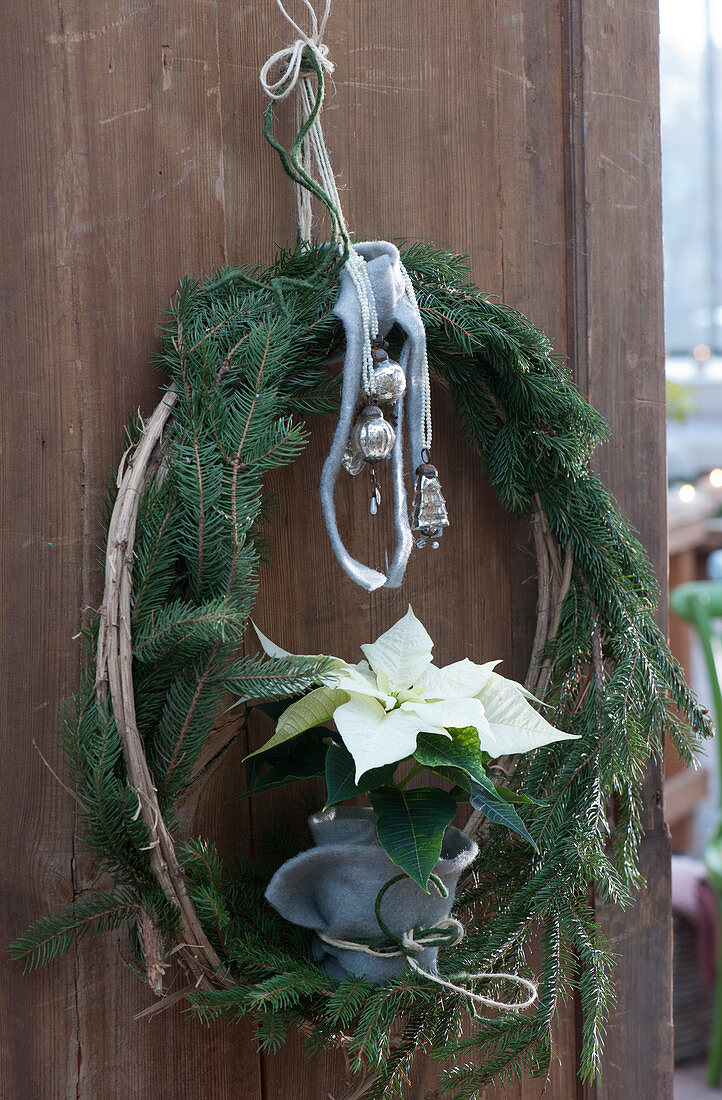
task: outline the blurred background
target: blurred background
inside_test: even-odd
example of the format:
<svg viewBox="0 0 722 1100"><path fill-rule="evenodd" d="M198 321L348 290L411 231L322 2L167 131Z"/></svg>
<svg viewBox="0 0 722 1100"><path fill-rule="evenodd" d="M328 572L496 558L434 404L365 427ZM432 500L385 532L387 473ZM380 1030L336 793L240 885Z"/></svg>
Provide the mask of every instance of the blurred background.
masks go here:
<svg viewBox="0 0 722 1100"><path fill-rule="evenodd" d="M715 682L722 674L722 647L717 636L722 608L722 0L660 0L667 404L668 418L670 642L695 691L719 724L719 700ZM714 1037L722 1026L722 1019L713 1026L718 919L717 832L720 813L718 746L710 743L699 755L697 772L685 769L671 747L666 753L664 806L673 844L675 1079L675 1100L722 1095L722 1089L709 1083L718 1076L719 1053Z"/></svg>

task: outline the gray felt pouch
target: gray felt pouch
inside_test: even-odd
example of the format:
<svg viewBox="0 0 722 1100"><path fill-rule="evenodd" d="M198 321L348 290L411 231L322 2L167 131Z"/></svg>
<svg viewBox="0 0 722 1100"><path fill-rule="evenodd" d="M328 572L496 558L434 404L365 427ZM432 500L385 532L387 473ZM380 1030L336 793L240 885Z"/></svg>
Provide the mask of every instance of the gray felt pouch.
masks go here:
<svg viewBox="0 0 722 1100"><path fill-rule="evenodd" d="M373 906L382 887L399 874L399 869L388 857L377 841L375 813L369 808L335 807L309 817L309 824L316 846L281 865L266 890L266 898L286 920L339 940L371 940L382 936ZM381 918L396 937L416 926L428 928L449 915L459 875L471 864L479 849L462 830L449 826L445 833L441 856L433 869L450 893L445 899L432 886L428 895L408 877L392 885L381 901ZM376 984L403 973L407 965L404 956L381 958L332 945L314 936L314 957L334 977L362 976ZM415 957L421 968L435 972L438 947L428 947Z"/></svg>

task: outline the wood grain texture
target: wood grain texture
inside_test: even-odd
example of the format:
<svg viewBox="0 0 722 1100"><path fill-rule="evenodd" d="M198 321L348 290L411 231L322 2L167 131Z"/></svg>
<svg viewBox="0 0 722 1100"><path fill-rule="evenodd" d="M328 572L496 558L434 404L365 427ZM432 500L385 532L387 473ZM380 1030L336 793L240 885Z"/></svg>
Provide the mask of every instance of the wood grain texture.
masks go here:
<svg viewBox="0 0 722 1100"><path fill-rule="evenodd" d="M666 468L664 422L664 350L662 304L660 145L658 110L658 8L652 0L638 5L603 5L591 20L587 5L571 0L566 9L569 102L569 225L570 267L574 275L568 282L572 360L581 392L606 416L613 430L612 441L595 456L594 467L618 498L623 511L637 528L657 570L662 595L659 622L666 625L667 564L666 541ZM668 832L663 817L660 768L653 764L646 777L640 866L647 883L631 914L602 909L599 914L602 930L620 957L616 970L618 1005L610 1020L602 1081L583 1090L586 1097L609 1100L628 1094L671 1100L673 1084L671 969L670 852Z"/></svg>
<svg viewBox="0 0 722 1100"><path fill-rule="evenodd" d="M271 0L236 6L181 0L42 0L9 8L1 90L10 138L0 210L4 244L2 341L6 374L2 491L3 739L3 942L32 920L93 886L98 869L74 838L73 805L32 750L33 738L57 768L54 717L57 702L75 687L82 662L76 636L84 610L99 598L97 508L106 474L119 461L127 408L152 409L159 384L147 363L157 349L156 320L181 275L229 262L262 262L293 233L293 192L261 135L260 64L289 37ZM323 121L350 223L364 235L425 237L470 255L473 276L486 289L525 311L571 358L583 389L610 418L616 434L599 463L661 563L663 512L658 160L655 16L651 2L633 10L595 0L583 0L382 4L335 0L327 37L337 70ZM524 528L508 521L485 484L479 461L464 448L447 396L435 392L435 449L454 522L440 551L415 555L401 591L367 595L347 582L327 548L317 497L318 470L330 440L330 424L314 424L312 442L299 462L270 481L284 503L256 614L268 633L291 649L353 654L412 604L436 641L439 660L504 658L509 673L521 675L531 640L535 581ZM2 1078L14 1100L191 1100L325 1100L342 1092L345 1076L341 1056L308 1061L294 1043L275 1057L257 1057L250 1027L204 1029L177 1010L135 1021L151 997L124 964L120 934L81 948L47 972L25 978L3 961ZM588 1096L617 1097L635 1079L639 1097L668 1097L671 1060L667 1019L669 950L666 845L651 774L644 862L653 885L634 914L603 917L624 954L620 1012L611 1030L606 1083ZM271 820L302 821L301 801L271 794L252 805L232 800L243 787L243 731L209 765L184 806L182 824L217 840L224 854L250 850ZM574 1006L560 1017L550 1082L525 1082L485 1098L570 1100L578 1095ZM353 551L379 565L389 544L388 516L368 524L364 487L348 480L338 508ZM434 1073L422 1064L407 1091L408 1100L433 1100ZM279 125L289 135L291 107Z"/></svg>

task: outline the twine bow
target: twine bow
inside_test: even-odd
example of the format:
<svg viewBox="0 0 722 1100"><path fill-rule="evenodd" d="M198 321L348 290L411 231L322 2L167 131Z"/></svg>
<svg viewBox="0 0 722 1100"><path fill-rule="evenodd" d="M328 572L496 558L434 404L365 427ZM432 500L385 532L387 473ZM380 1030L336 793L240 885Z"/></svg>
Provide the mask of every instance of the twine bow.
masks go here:
<svg viewBox="0 0 722 1100"><path fill-rule="evenodd" d="M451 917L444 918L428 928L415 927L395 937L381 917L380 904L385 893L396 883L406 878L403 873L386 882L377 895L375 906L376 918L386 937L386 943L356 941L337 939L317 930L315 934L324 942L337 948L365 953L378 958L391 958L404 956L409 967L421 976L444 988L468 998L472 1003L491 1008L514 1012L520 1012L531 1006L538 998L538 988L536 983L517 974L505 972L458 972L449 977L471 982L480 981L507 981L528 992L526 999L520 1002L508 1002L485 996L455 983L421 966L415 957L430 947L453 947L460 943L465 935L464 925L458 920ZM448 897L448 890L442 880L433 873L429 879L442 897Z"/></svg>
<svg viewBox="0 0 722 1100"><path fill-rule="evenodd" d="M538 989L534 982L517 974L505 972L457 972L450 977L471 982L486 981L507 981L526 991L527 998L520 1002L510 1002L488 997L446 979L422 966L415 957L430 947L451 947L460 943L465 934L463 924L453 918L448 918L427 929L411 929L402 933L397 946L373 946L362 942L337 939L316 929L316 935L325 943L341 949L365 953L378 958L390 958L404 956L409 967L421 976L446 989L468 998L472 1003L491 1008L514 1012L520 1012L528 1008L538 999Z"/></svg>
<svg viewBox="0 0 722 1100"><path fill-rule="evenodd" d="M329 50L322 40L330 10L331 0L326 0L324 12L319 25L315 10L309 0L302 0L311 15L312 29L309 35L289 15L281 0L276 0L278 7L288 22L296 31L299 37L291 44L281 49L268 58L260 71L260 81L265 92L271 99L278 101L285 99L297 84L302 70L304 50L308 49L312 51L322 69L329 75L333 73L335 66L328 58ZM271 82L270 74L274 67L281 64L286 65L277 80Z"/></svg>
<svg viewBox="0 0 722 1100"><path fill-rule="evenodd" d="M431 947L452 947L460 943L466 933L460 921L453 918L445 918L430 928L422 929L417 927L402 933L399 943L387 945L337 939L316 929L316 935L327 944L343 949L361 952L377 958L392 958L404 955L408 960Z"/></svg>

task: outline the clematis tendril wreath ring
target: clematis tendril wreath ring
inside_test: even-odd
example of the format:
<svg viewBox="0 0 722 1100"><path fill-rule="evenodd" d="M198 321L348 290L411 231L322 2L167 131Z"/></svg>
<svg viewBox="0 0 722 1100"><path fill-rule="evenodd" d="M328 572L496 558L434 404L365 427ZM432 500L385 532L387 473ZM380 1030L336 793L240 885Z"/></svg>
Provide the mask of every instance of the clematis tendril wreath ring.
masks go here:
<svg viewBox="0 0 722 1100"><path fill-rule="evenodd" d="M337 258L326 247L305 245L279 252L270 268L225 269L206 281L183 280L165 330L161 367L168 374L168 387L153 415L135 424L108 509L105 591L101 611L86 632L89 668L78 693L61 711L61 736L87 842L116 884L38 922L14 942L12 953L29 968L49 963L79 938L128 924L132 954L154 991L163 997L165 971L175 959L188 979L161 1007L181 998L206 1022L254 1014L261 1047L276 1050L291 1030L301 1029L312 1051L341 1046L353 1077L346 1098L399 1096L417 1051L440 1059L440 1094L469 1100L491 1081L521 1071L546 1074L551 1054L551 1026L559 1004L577 990L584 1022L580 1072L587 1079L598 1071L605 1022L613 997L610 956L600 939L587 900L590 886L606 901L625 905L640 880L636 862L644 770L668 730L684 759L710 730L654 620L656 587L646 554L589 464L592 451L607 436L603 419L580 398L545 337L513 310L489 300L469 281L464 258L418 243L402 250L426 329L430 366L437 384L450 389L468 441L506 510L530 519L538 566L538 617L526 687L544 701L547 721L575 738L547 744L518 758L506 779L533 845L475 811L465 829L481 838L479 855L458 892L455 911L467 930L464 940L444 954L449 972L503 970L530 975L527 950L534 941L539 998L533 1011L469 1020L469 1000L409 974L374 987L359 979L337 980L313 964L307 931L285 923L262 899L272 872L294 850L279 850L265 861L225 866L208 839L179 836L174 811L228 697L254 704L293 699L324 683L333 662L282 655L238 656L264 566L263 476L297 457L309 435L303 419L333 412L336 398L327 363L341 352L342 329L331 311L337 289Z"/></svg>

